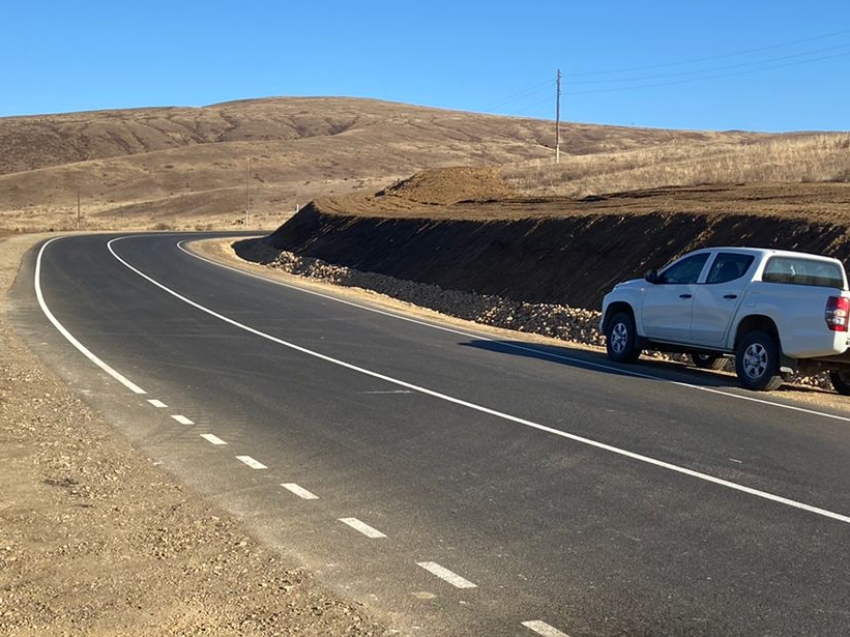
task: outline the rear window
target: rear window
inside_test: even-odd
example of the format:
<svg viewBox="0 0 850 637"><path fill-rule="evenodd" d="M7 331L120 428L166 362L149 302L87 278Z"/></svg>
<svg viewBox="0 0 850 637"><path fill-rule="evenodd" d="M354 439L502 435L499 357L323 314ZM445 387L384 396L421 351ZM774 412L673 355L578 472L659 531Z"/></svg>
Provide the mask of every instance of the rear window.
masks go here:
<svg viewBox="0 0 850 637"><path fill-rule="evenodd" d="M841 268L838 264L795 257L776 256L769 259L762 275L762 281L770 283L782 283L799 285L828 287L842 289L844 284Z"/></svg>

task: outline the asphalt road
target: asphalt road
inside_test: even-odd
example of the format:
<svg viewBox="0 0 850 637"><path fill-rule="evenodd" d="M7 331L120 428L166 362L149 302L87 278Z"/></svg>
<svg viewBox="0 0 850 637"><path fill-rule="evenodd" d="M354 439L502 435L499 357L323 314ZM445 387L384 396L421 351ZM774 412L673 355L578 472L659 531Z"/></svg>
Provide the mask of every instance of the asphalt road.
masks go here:
<svg viewBox="0 0 850 637"><path fill-rule="evenodd" d="M16 285L13 319L41 355L151 457L192 487L246 520L257 536L315 571L329 586L366 605L407 635L623 637L702 636L841 636L850 635L850 418L739 390L721 376L650 363L618 368L596 353L496 340L482 332L416 319L253 277L206 262L178 248L185 235L67 237L54 241L29 258ZM44 305L70 336L127 381L121 382L85 357L48 321L32 290L37 273Z"/></svg>

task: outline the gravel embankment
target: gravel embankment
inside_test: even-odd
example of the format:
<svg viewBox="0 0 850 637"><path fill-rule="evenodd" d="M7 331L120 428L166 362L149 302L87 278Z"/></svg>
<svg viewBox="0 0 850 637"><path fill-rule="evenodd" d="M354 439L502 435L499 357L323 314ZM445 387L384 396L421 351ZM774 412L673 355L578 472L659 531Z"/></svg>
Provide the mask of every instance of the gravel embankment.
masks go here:
<svg viewBox="0 0 850 637"><path fill-rule="evenodd" d="M268 247L257 248L266 256L261 260L268 266L291 274L340 286L366 289L450 316L491 326L547 336L584 345L605 347L605 338L597 329L601 315L599 311L571 307L566 305L522 302L491 295L444 289L439 286L398 279L380 274L360 271L283 251L279 252ZM832 388L827 376L793 377L789 382L827 389ZM653 358L682 361L685 357L681 355L646 352ZM735 371L732 359L727 364L727 371Z"/></svg>

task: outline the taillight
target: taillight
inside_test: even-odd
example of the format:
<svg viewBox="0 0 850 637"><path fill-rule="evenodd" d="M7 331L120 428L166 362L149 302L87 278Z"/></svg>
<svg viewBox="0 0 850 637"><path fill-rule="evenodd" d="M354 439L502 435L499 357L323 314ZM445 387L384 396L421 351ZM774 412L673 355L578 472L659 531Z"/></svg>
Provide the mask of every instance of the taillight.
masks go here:
<svg viewBox="0 0 850 637"><path fill-rule="evenodd" d="M825 320L829 329L833 331L844 332L848 332L848 315L850 315L850 299L842 296L830 296L827 302L825 310Z"/></svg>

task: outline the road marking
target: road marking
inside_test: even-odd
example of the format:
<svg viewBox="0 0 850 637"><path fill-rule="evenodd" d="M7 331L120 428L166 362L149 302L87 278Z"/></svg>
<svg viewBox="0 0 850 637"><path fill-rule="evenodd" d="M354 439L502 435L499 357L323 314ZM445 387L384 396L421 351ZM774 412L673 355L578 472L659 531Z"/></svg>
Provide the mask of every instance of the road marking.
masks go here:
<svg viewBox="0 0 850 637"><path fill-rule="evenodd" d="M315 500L320 499L316 495L294 483L285 483L280 485L302 499L311 500Z"/></svg>
<svg viewBox="0 0 850 637"><path fill-rule="evenodd" d="M532 621L522 622L522 625L531 630L544 637L569 637L568 635L556 629L543 621L536 620Z"/></svg>
<svg viewBox="0 0 850 637"><path fill-rule="evenodd" d="M376 390L374 391L366 391L361 393L368 395L376 395L399 394L413 394L414 392L410 390Z"/></svg>
<svg viewBox="0 0 850 637"><path fill-rule="evenodd" d="M356 518L340 518L339 521L358 531L369 538L376 539L386 538L387 536L383 533L361 521Z"/></svg>
<svg viewBox="0 0 850 637"><path fill-rule="evenodd" d="M182 415L173 415L171 416L174 420L183 425L191 425L195 424L193 421Z"/></svg>
<svg viewBox="0 0 850 637"><path fill-rule="evenodd" d="M202 434L200 436L209 442L214 445L226 445L227 443L213 434Z"/></svg>
<svg viewBox="0 0 850 637"><path fill-rule="evenodd" d="M546 357L552 360L613 372L628 376L665 382L685 388L720 395L728 398L756 403L850 423L850 417L775 402L681 381L675 381L664 377L636 371L617 366L566 355L544 349L546 346L537 347L507 342L478 333L445 326L340 298L332 295L281 281L218 262L190 251L182 245L188 241L180 241L177 248L191 257L228 270L275 285L349 306L373 313L437 330L487 342L496 343L503 347ZM155 284L160 285L125 262L110 248L113 255L126 266ZM517 334L518 339L523 334Z"/></svg>
<svg viewBox="0 0 850 637"><path fill-rule="evenodd" d="M477 588L477 585L434 562L417 562L417 565L456 587L462 589Z"/></svg>
<svg viewBox="0 0 850 637"><path fill-rule="evenodd" d="M153 406L156 408L162 409L163 408L167 408L167 405L161 401L157 399L149 399L148 402Z"/></svg>
<svg viewBox="0 0 850 637"><path fill-rule="evenodd" d="M134 393L140 395L146 394L147 392L111 367L78 341L56 318L48 307L44 299L41 286L41 277L42 259L46 248L61 237L56 237L46 242L40 249L36 261L34 277L34 286L36 297L43 313L65 339L93 363L127 388Z"/></svg>
<svg viewBox="0 0 850 637"><path fill-rule="evenodd" d="M115 259L144 279L176 298L197 309L226 323L267 340L318 359L385 382L473 410L614 454L720 486L844 523L850 525L850 516L844 515L767 492L737 484L723 479L620 448L502 412L360 367L281 339L239 322L202 305L178 293L132 266L115 252L113 244L122 238L109 240L107 247ZM630 373L618 368L590 363L576 359L579 363L618 372ZM805 412L809 410L753 399L747 399ZM812 411L811 413L850 422L848 418ZM675 381L667 381L679 386L711 390ZM642 374L635 373L632 375L659 380L666 380ZM540 353L537 349L518 347L516 349L526 349ZM714 392L734 397L736 395Z"/></svg>
<svg viewBox="0 0 850 637"><path fill-rule="evenodd" d="M236 460L237 459L253 469L267 469L268 467L256 460L249 456L236 456Z"/></svg>

